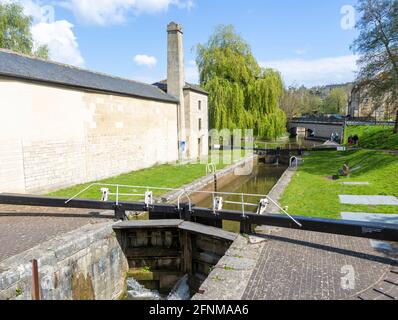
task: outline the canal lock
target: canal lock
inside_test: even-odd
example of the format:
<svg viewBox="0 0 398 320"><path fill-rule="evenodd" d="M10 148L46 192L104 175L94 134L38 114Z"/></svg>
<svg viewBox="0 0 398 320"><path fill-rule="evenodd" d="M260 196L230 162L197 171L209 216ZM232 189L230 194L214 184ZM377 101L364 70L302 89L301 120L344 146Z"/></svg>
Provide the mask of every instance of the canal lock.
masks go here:
<svg viewBox="0 0 398 320"><path fill-rule="evenodd" d="M188 300L199 291L200 287L229 248L237 235L223 230L179 220L171 221L144 221L126 222L118 225L115 230L120 244L128 262L129 270L127 274L127 300Z"/></svg>

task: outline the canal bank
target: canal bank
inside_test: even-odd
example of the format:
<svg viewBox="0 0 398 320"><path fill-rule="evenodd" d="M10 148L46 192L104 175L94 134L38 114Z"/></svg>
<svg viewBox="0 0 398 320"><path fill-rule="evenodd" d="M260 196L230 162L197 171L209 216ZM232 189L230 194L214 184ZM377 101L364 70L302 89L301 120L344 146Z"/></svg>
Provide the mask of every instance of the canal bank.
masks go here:
<svg viewBox="0 0 398 320"><path fill-rule="evenodd" d="M282 206L289 206L289 211L294 215L325 218L340 219L343 212L362 212L378 214L398 214L398 206L381 203L377 203L373 205L357 203L343 203L340 197L345 195L354 196L383 196L398 197L398 156L386 153L368 150L350 150L343 152L315 152L308 156L298 172L293 178L282 197L281 202ZM349 167L349 176L343 176L339 174L345 164Z"/></svg>
<svg viewBox="0 0 398 320"><path fill-rule="evenodd" d="M92 225L88 225L74 231L55 238L20 254L0 262L0 300L32 300L32 260L37 259L39 268L39 283L42 300L108 300L117 299L125 290L125 279L128 268L128 262L113 230L114 221Z"/></svg>
<svg viewBox="0 0 398 320"><path fill-rule="evenodd" d="M146 259L141 259L143 254L135 250L126 250L127 240L122 241L113 230L114 222L110 221L85 226L78 230L68 233L1 262L0 267L0 299L16 299L23 300L31 298L32 286L32 268L30 260L38 259L42 296L44 300L63 299L115 299L126 292L126 284L125 279L127 274L134 275L150 288L156 282L155 289L169 289L184 273L180 266L182 258L176 258L173 270L169 270L173 263L167 264L174 260L167 254L166 270L162 270L161 264L150 265L149 261L160 261L165 258L154 255L149 260L152 251L148 249ZM279 174L269 181L267 179L270 168L262 165L260 169L255 156L241 161L226 169L216 172L219 179L218 187L222 190L234 191L242 185L242 181L254 186L262 186L265 182L270 189ZM191 241L194 276L190 280L190 288L198 288L229 247L232 242L227 245L215 245L218 237L210 237L202 230L200 237L196 232L195 240ZM167 246L169 242L165 232L152 231L148 230L140 233L142 238L138 242L149 248L158 242ZM193 183L185 188L199 188L212 190L214 186L213 176L211 175ZM250 165L255 170L246 176L236 176L235 172ZM137 254L136 258L145 261L140 264L132 264L133 259L131 252ZM177 257L184 251L184 241L179 239L180 246L177 251ZM213 232L221 234L226 231L213 228ZM169 195L168 201L175 200L177 195ZM152 277L150 285L142 278ZM174 231L175 239L178 233ZM154 250L159 253L163 250ZM214 251L217 247L221 248Z"/></svg>
<svg viewBox="0 0 398 320"><path fill-rule="evenodd" d="M58 260L51 260L51 252L45 251L54 244L49 243L23 258L21 265L12 264L10 271L4 263L0 266L6 273L0 275L3 299L20 299L28 288L28 282L31 278L28 273L23 276L23 269L29 270L29 260L36 256L43 256L38 266L42 269L40 276L42 289L54 292L61 286L65 299L94 299L101 299L101 294L106 293L116 297L115 289L122 292L126 287L126 282L122 280L123 285L112 287L110 283L104 288L96 285L97 281L111 282L111 266L118 265L131 271L131 266L141 266L141 276L148 275L152 278L140 281L147 281L170 282L170 273L166 280L161 278L162 273L151 272L163 266L170 272L175 272L182 266L187 267L186 260L194 270L195 260L203 263L196 266L197 270L205 270L209 272L199 290L193 289L198 293L194 296L194 300L251 299L271 300L279 299L362 299L371 297L372 292L366 292L375 288L386 290L386 285L396 269L396 261L383 252L373 249L369 240L349 237L279 228L266 228L253 236L241 235L231 239L232 245L226 244L220 247L213 242L221 240L219 234L222 230L186 222L176 223L171 230L159 230L167 221L139 222L163 224L158 226L128 225L124 236L125 240L108 229L104 234L94 237L91 232L98 234L96 230L84 230L84 237L68 236L79 241L73 243L72 256L63 254L67 252L52 250ZM110 253L98 250L99 260L91 250L104 240L118 243L118 250L123 253L114 265ZM348 262L356 271L356 284L355 289L348 290L341 285L341 275ZM66 268L64 274L52 269L54 262ZM202 260L185 258L185 253L198 254ZM159 265L149 267L150 258L159 261ZM62 236L55 248L60 248L60 243L69 241ZM191 251L186 249L187 238L191 238ZM178 252L178 247L181 253L173 256L169 252ZM50 266L42 265L43 261L50 261ZM173 281L184 273L186 269L181 269L179 275ZM185 237L184 232L188 232L191 236ZM208 263L213 259L206 269L204 263ZM137 265L141 261L145 261L144 265ZM165 256L159 256L163 249ZM77 265L72 271L68 268ZM4 298L7 293L12 297ZM140 233L134 234L140 228ZM192 236L197 237L192 242Z"/></svg>

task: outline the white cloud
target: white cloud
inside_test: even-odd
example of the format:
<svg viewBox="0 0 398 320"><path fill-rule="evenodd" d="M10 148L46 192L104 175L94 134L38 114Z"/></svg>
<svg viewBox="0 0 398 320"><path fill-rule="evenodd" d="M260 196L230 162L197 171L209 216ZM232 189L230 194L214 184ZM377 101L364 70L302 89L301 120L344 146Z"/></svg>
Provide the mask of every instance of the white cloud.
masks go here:
<svg viewBox="0 0 398 320"><path fill-rule="evenodd" d="M9 3L16 2L21 4L24 9L24 14L31 16L33 19L33 24L31 30L34 42L34 47L36 48L42 45L47 45L49 48L50 59L58 62L80 66L84 66L84 60L80 52L78 43L73 31L73 24L65 20L56 21L55 16L55 11L54 7L50 5L45 5L50 1L16 0L0 0L0 3Z"/></svg>
<svg viewBox="0 0 398 320"><path fill-rule="evenodd" d="M146 55L144 54L139 54L141 55L136 55L134 58L135 63L140 66L145 66L151 68L155 67L157 64L157 60L155 57Z"/></svg>
<svg viewBox="0 0 398 320"><path fill-rule="evenodd" d="M33 26L32 31L33 38L36 46L43 45L47 45L49 48L51 59L60 62L77 66L84 66L84 60L79 50L79 47L75 36L73 32L73 25L65 20L62 20L51 23L40 23Z"/></svg>
<svg viewBox="0 0 398 320"><path fill-rule="evenodd" d="M185 73L186 81L190 83L196 84L199 83L199 72L195 61L194 60L190 60L192 61L189 61L187 66L185 68Z"/></svg>
<svg viewBox="0 0 398 320"><path fill-rule="evenodd" d="M307 50L305 49L296 49L294 52L298 55L302 55L307 53Z"/></svg>
<svg viewBox="0 0 398 320"><path fill-rule="evenodd" d="M287 85L304 85L308 87L319 85L323 85L349 82L355 80L355 74L358 70L356 62L358 57L354 55L347 55L349 56L332 57L310 60L298 59L278 60L261 62L261 66L266 67L273 68L280 71Z"/></svg>
<svg viewBox="0 0 398 320"><path fill-rule="evenodd" d="M126 21L128 14L155 13L167 10L171 5L177 6L179 8L191 9L194 4L192 0L64 0L61 4L62 6L71 10L78 19L86 23L104 26L114 24L120 24Z"/></svg>

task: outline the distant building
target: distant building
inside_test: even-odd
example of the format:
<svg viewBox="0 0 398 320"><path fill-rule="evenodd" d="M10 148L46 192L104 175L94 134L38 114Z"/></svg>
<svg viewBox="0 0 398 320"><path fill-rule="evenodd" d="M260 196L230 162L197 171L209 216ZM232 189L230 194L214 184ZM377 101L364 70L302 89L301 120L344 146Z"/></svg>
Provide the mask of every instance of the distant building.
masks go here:
<svg viewBox="0 0 398 320"><path fill-rule="evenodd" d="M133 81L14 53L6 50L0 50L0 192L41 193L115 176L159 164L200 157L208 155L208 94L198 86L185 83L182 26L171 22L168 27L168 81L156 86Z"/></svg>
<svg viewBox="0 0 398 320"><path fill-rule="evenodd" d="M367 91L370 89L366 83L360 83L356 84L352 90L347 113L349 116L357 118L374 118L382 120L394 118L394 113L391 107L390 109L387 103L386 104L387 95L380 101L375 101L371 98L367 96Z"/></svg>

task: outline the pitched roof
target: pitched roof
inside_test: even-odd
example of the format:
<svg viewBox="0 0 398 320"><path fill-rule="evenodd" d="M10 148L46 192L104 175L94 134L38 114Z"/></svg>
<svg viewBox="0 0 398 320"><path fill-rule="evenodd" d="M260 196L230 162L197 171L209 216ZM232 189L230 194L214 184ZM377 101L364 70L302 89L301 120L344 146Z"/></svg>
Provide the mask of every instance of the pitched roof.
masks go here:
<svg viewBox="0 0 398 320"><path fill-rule="evenodd" d="M165 93L156 86L108 75L54 62L15 53L4 49L0 49L0 76L4 76L48 83L76 88L92 90L115 94L119 94L147 99L175 103L179 101L174 97Z"/></svg>
<svg viewBox="0 0 398 320"><path fill-rule="evenodd" d="M209 95L209 93L200 86L195 84L193 84L186 82L184 88L184 90L189 90L197 92L205 95ZM154 85L161 89L162 91L167 92L167 80L163 80L159 82L152 84Z"/></svg>

